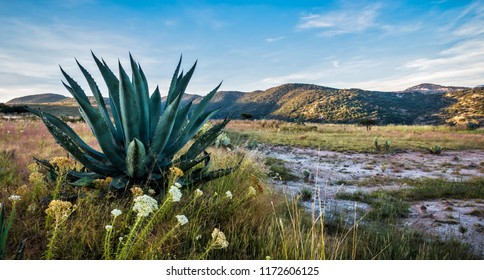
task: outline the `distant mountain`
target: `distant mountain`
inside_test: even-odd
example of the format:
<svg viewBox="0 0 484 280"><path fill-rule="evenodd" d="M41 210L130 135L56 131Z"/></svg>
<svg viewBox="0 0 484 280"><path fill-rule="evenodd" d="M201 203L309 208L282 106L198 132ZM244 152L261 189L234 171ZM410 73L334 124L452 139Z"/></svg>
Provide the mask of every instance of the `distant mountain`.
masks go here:
<svg viewBox="0 0 484 280"><path fill-rule="evenodd" d="M180 102L181 106L183 106L189 103L190 102L198 99L202 97L200 95L192 94L185 93L183 96L181 101ZM164 95L161 99L161 103L164 105L166 102L167 97L165 96Z"/></svg>
<svg viewBox="0 0 484 280"><path fill-rule="evenodd" d="M40 94L24 96L24 97L15 98L7 102L6 104L38 104L47 103L58 102L68 98L69 97L67 97L63 95L52 93L43 93L45 94Z"/></svg>
<svg viewBox="0 0 484 280"><path fill-rule="evenodd" d="M229 91L220 91L215 94L206 110L221 109L214 118L226 118L237 119L241 118L294 120L327 123L358 123L361 118L375 118L381 124L453 124L466 123L470 121L484 125L484 87L469 88L444 86L429 84L421 84L399 92L390 92L368 91L360 89L339 89L310 84L295 84L285 84L265 90L260 90L251 92ZM203 97L195 94L185 94L182 100L182 106L192 101L194 108ZM72 108L77 105L71 97L52 104ZM37 99L44 104L46 99ZM165 96L161 103L167 102Z"/></svg>
<svg viewBox="0 0 484 280"><path fill-rule="evenodd" d="M423 83L406 89L402 92L417 92L429 94L441 93L454 92L456 91L469 89L470 88L466 87L444 86L435 84L427 83Z"/></svg>

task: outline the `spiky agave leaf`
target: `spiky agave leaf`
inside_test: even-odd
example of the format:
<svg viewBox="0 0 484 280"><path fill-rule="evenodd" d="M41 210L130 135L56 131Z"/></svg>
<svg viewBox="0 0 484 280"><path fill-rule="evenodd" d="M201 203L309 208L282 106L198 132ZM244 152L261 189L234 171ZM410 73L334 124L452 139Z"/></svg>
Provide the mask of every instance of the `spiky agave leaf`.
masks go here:
<svg viewBox="0 0 484 280"><path fill-rule="evenodd" d="M126 157L126 160L128 176L134 178L139 178L143 176L146 172L145 163L146 156L146 152L144 146L142 142L135 138L129 145Z"/></svg>
<svg viewBox="0 0 484 280"><path fill-rule="evenodd" d="M108 88L111 112L109 112L97 84L87 70L77 62L97 102L97 110L91 103L82 88L61 68L62 73L67 81L64 85L77 101L81 115L86 121L97 139L102 152L97 151L89 146L65 123L53 115L31 110L35 114L40 117L59 144L83 164L87 171L83 172L73 170L68 173L68 179L72 180L72 185L83 186L91 184L93 180L107 176L112 177L111 186L117 190L123 189L130 183L154 183L158 186L165 186L168 179L167 169L174 165L180 166L187 175L183 179L184 185L192 185L214 179L232 172L235 167L208 172L210 157L204 150L212 144L228 122L224 120L195 141L185 154L174 161L175 155L187 144L200 129L218 110L205 111L206 107L219 88L220 84L202 99L200 103L193 110L191 102L181 108L180 104L196 66L196 61L186 74L180 71L181 57L172 78L165 106L161 107L161 95L157 86L150 98L146 77L139 64L130 56L132 75L131 80L123 67L119 63L119 78L113 73L104 60L100 60L92 53L94 59Z"/></svg>

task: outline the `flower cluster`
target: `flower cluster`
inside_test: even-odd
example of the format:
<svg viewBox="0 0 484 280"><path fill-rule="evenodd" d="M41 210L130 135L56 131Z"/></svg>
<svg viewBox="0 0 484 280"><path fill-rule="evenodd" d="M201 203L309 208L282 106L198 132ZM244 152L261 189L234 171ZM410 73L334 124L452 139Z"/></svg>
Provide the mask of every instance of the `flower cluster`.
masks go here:
<svg viewBox="0 0 484 280"><path fill-rule="evenodd" d="M41 173L37 171L33 171L29 176L29 182L30 182L35 185L39 184L43 184L45 176Z"/></svg>
<svg viewBox="0 0 484 280"><path fill-rule="evenodd" d="M66 220L77 208L77 206L72 204L71 202L59 200L52 200L49 204L47 209L45 211L46 214L51 217L55 219L56 223L62 222Z"/></svg>
<svg viewBox="0 0 484 280"><path fill-rule="evenodd" d="M16 201L20 201L21 199L22 198L18 195L12 195L7 198L11 201L15 202Z"/></svg>
<svg viewBox="0 0 484 280"><path fill-rule="evenodd" d="M179 202L182 196L182 194L179 188L175 186L171 186L169 190L170 195L171 195L173 203L174 202Z"/></svg>
<svg viewBox="0 0 484 280"><path fill-rule="evenodd" d="M224 233L217 228L214 228L214 229L211 235L212 237L212 247L222 249L228 247L229 243L226 239Z"/></svg>
<svg viewBox="0 0 484 280"><path fill-rule="evenodd" d="M203 191L199 190L201 189L196 189L195 192L195 198L199 197L203 195Z"/></svg>
<svg viewBox="0 0 484 280"><path fill-rule="evenodd" d="M234 198L233 197L232 193L229 191L228 191L225 193L227 198L230 199Z"/></svg>
<svg viewBox="0 0 484 280"><path fill-rule="evenodd" d="M134 199L134 205L132 209L133 211L137 212L137 216L140 217L146 217L156 210L158 209L158 204L156 200L151 197L147 195L141 195L143 196L139 196Z"/></svg>
<svg viewBox="0 0 484 280"><path fill-rule="evenodd" d="M29 164L27 168L28 168L28 169L31 173L36 172L40 171L39 170L39 168L37 164L35 163L31 163L33 164Z"/></svg>
<svg viewBox="0 0 484 280"><path fill-rule="evenodd" d="M170 167L170 173L176 177L180 177L184 175L184 173L180 168L176 167Z"/></svg>
<svg viewBox="0 0 484 280"><path fill-rule="evenodd" d="M134 197L136 197L143 196L144 192L143 191L140 187L136 186L135 186L130 189L130 190L132 193Z"/></svg>
<svg viewBox="0 0 484 280"><path fill-rule="evenodd" d="M66 157L54 157L49 163L57 167L58 171L62 173L66 172L73 169L75 164L73 160Z"/></svg>
<svg viewBox="0 0 484 280"><path fill-rule="evenodd" d="M188 220L186 216L184 215L176 215L176 217L178 221L181 226L186 225L184 224L188 223Z"/></svg>
<svg viewBox="0 0 484 280"><path fill-rule="evenodd" d="M111 177L107 177L104 179L95 179L94 182L95 186L99 188L108 187L111 182L112 182L112 178Z"/></svg>
<svg viewBox="0 0 484 280"><path fill-rule="evenodd" d="M122 214L122 211L118 209L113 209L111 212L111 213L115 218Z"/></svg>

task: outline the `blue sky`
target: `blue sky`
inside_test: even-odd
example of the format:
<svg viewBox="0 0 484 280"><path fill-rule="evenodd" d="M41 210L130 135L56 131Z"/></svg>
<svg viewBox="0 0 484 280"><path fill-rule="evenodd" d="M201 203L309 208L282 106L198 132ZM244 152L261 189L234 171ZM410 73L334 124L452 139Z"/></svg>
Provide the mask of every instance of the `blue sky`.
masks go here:
<svg viewBox="0 0 484 280"><path fill-rule="evenodd" d="M102 90L104 85L90 54L90 50L104 59L117 73L117 59L127 68L129 51L140 62L152 89L157 85L165 92L179 57L183 53L183 68L187 69L198 59L197 69L187 92L205 94L223 80L222 90L253 91L292 82L310 83L333 87L396 91L424 82L472 87L484 83L484 1L447 1L443 0L425 1L350 1L346 0L330 1L118 1L74 0L52 0L48 1L0 0L0 103L22 95L51 92L69 95L61 83L60 65L88 90L73 58L77 58L95 77Z"/></svg>

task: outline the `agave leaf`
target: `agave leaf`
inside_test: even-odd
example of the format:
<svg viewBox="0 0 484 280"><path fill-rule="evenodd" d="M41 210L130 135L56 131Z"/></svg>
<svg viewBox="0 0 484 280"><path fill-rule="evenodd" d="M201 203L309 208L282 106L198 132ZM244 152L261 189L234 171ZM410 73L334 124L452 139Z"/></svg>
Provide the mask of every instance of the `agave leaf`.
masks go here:
<svg viewBox="0 0 484 280"><path fill-rule="evenodd" d="M182 56L180 56L179 62L173 75L172 78L169 89L165 105L165 111L168 106L168 105L172 103L175 98L174 93L176 87L178 82L183 75L178 76L181 65L182 60Z"/></svg>
<svg viewBox="0 0 484 280"><path fill-rule="evenodd" d="M125 163L123 155L122 157L123 152L116 147L115 143L112 142L112 138L106 123L103 120L99 112L92 107L89 102L85 102L81 97L83 93L78 92L79 90L82 91L75 81L68 75L64 71L67 81L71 84L72 88L65 86L72 94L78 103L81 109L81 112L86 121L89 125L107 159L112 163L115 168L121 171L125 170Z"/></svg>
<svg viewBox="0 0 484 280"><path fill-rule="evenodd" d="M110 188L114 189L115 191L119 191L125 189L129 182L129 180L124 176L119 176L113 178L110 184Z"/></svg>
<svg viewBox="0 0 484 280"><path fill-rule="evenodd" d="M177 166L184 172L186 172L193 167L210 157L210 155L209 154L205 152L204 155L197 158L183 161L179 160L179 159L173 162L173 165Z"/></svg>
<svg viewBox="0 0 484 280"><path fill-rule="evenodd" d="M150 140L153 136L160 117L161 111L161 97L160 92L158 87L157 86L149 101L150 103L150 115L151 113L150 120Z"/></svg>
<svg viewBox="0 0 484 280"><path fill-rule="evenodd" d="M27 110L41 118L44 123L48 122L50 126L55 126L61 131L65 134L72 139L72 140L79 148L90 156L103 163L107 163L109 162L105 155L95 150L88 145L64 122L55 116L48 113L44 113L27 107Z"/></svg>
<svg viewBox="0 0 484 280"><path fill-rule="evenodd" d="M72 170L67 173L68 179L73 180L77 180L86 177L93 180L98 179L103 179L107 177L94 172L81 172L74 170Z"/></svg>
<svg viewBox="0 0 484 280"><path fill-rule="evenodd" d="M149 150L149 160L146 166L150 166L154 162L165 147L168 141L173 128L176 117L177 109L181 100L183 94L179 94L177 98L167 107L163 113L160 118L157 126L155 130L152 143Z"/></svg>
<svg viewBox="0 0 484 280"><path fill-rule="evenodd" d="M176 86L174 95L176 96L178 94L184 94L190 80L194 73L197 63L196 61L189 71L185 74L181 80Z"/></svg>
<svg viewBox="0 0 484 280"><path fill-rule="evenodd" d="M187 131L187 130L189 126L187 125L182 134L182 138L176 141L174 146L169 147L165 153L164 154L164 158L165 156L168 160L172 157L190 141L193 137L206 122L214 115L219 111L217 110L209 112L203 114L196 120L196 124L192 125L190 131ZM213 143L209 143L209 145L211 144Z"/></svg>
<svg viewBox="0 0 484 280"><path fill-rule="evenodd" d="M221 86L222 85L222 81L220 84L209 93L201 100L199 104L195 110L193 114L194 117L196 117L202 114L202 113L205 109L206 106L216 93Z"/></svg>
<svg viewBox="0 0 484 280"><path fill-rule="evenodd" d="M66 133L58 127L49 121L49 119L42 117L44 123L49 131L59 144L72 155L82 164L88 169L95 172L106 176L110 176L117 171L111 166L94 158L89 155L78 146L78 143L74 140Z"/></svg>
<svg viewBox="0 0 484 280"><path fill-rule="evenodd" d="M243 157L235 166L230 168L220 169L205 173L203 168L196 169L195 171L180 179L179 182L183 187L192 187L196 185L211 181L227 175L233 172L240 167L243 160Z"/></svg>
<svg viewBox="0 0 484 280"><path fill-rule="evenodd" d="M89 187L93 185L95 179L94 179L87 177L81 177L81 178L73 182L69 182L69 186L70 185L77 187Z"/></svg>
<svg viewBox="0 0 484 280"><path fill-rule="evenodd" d="M145 163L146 152L144 146L142 142L135 138L129 145L126 157L127 170L129 177L134 178L138 178L142 177L145 173L145 167L144 163Z"/></svg>
<svg viewBox="0 0 484 280"><path fill-rule="evenodd" d="M118 138L124 139L124 134L121 122L120 110L119 87L119 80L109 68L103 60L103 63L91 52L94 59L99 69L108 88L110 103L112 114L116 128L117 128Z"/></svg>
<svg viewBox="0 0 484 280"><path fill-rule="evenodd" d="M146 80L140 66L136 64L131 54L130 55L130 61L132 72L132 83L135 90L137 99L140 119L139 125L140 137L141 142L148 146L149 142L150 123L149 124L150 116L149 97L147 81Z"/></svg>
<svg viewBox="0 0 484 280"><path fill-rule="evenodd" d="M181 161L185 161L193 159L197 156L212 144L213 144L217 137L220 133L222 129L226 126L229 120L225 119L224 121L216 125L211 128L205 133L198 138L190 147L185 154L183 154L180 158Z"/></svg>
<svg viewBox="0 0 484 280"><path fill-rule="evenodd" d="M139 138L140 126L139 128L140 118L140 112L138 102L135 94L135 90L132 85L125 71L119 62L120 82L120 105L121 119L125 135L125 149L127 150L130 142L135 138Z"/></svg>
<svg viewBox="0 0 484 280"><path fill-rule="evenodd" d="M120 147L122 143L122 139L111 121L111 119L105 105L104 99L96 83L88 71L76 60L77 63L81 71L86 79L95 99L98 105L98 109L101 115L108 126L114 143L116 143L117 147Z"/></svg>
<svg viewBox="0 0 484 280"><path fill-rule="evenodd" d="M187 124L188 120L188 115L190 111L193 101L191 101L177 112L177 114L174 125L172 135L171 133L169 143L176 143L180 137L182 137L185 131L185 128Z"/></svg>
<svg viewBox="0 0 484 280"><path fill-rule="evenodd" d="M220 87L222 83L221 83L202 99L197 107L192 114L192 116L189 121L186 131L189 131L190 138L196 133L205 122L205 118L209 113L210 115L209 119L210 118L217 112L221 109L217 109L217 111L210 111L214 113L205 112L205 115L201 113L203 113L207 104L213 97Z"/></svg>

